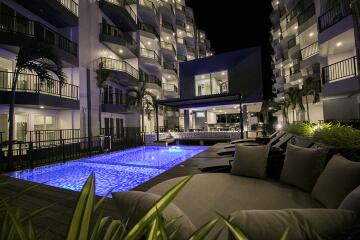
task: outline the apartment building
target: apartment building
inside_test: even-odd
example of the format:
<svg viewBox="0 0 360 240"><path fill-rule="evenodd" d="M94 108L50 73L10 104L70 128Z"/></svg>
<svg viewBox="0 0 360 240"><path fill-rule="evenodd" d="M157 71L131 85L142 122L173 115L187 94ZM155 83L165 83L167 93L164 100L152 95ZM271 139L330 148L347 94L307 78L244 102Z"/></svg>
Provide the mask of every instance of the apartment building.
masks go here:
<svg viewBox="0 0 360 240"><path fill-rule="evenodd" d="M347 121L360 118L359 106L360 100L360 91L357 53L358 43L356 35L357 30L355 19L350 8L349 0L332 1L328 0L309 0L291 1L273 0L272 4L274 9L270 16L273 26L271 32L274 51L273 60L273 70L275 81L273 90L276 95L276 101L280 101L286 97L289 88L303 88L308 78L315 80L320 91L320 101L314 104L312 96L308 96L310 121L314 123L320 120L332 120ZM289 111L289 122L307 120L307 112L300 111L298 106L294 111L290 106ZM284 120L279 112L279 121ZM303 101L306 106L305 95Z"/></svg>
<svg viewBox="0 0 360 240"><path fill-rule="evenodd" d="M99 0L95 1L61 0L0 0L0 129L3 141L7 139L8 123L8 108L12 76L15 67L17 51L26 40L34 39L50 44L62 61L67 82L62 86L56 81L52 84L40 83L36 75L30 72L22 72L16 91L15 122L15 139L20 140L30 140L30 133L42 131L55 137L58 130L63 130L67 135L87 136L91 131L92 135L107 134L121 136L125 128L138 129L140 125L139 111L127 105L127 94L130 89L137 88L141 83L146 84L146 89L161 99L179 97L178 66L180 62L211 55L210 44L206 37L205 32L197 29L192 9L186 6L184 0L163 0L159 1L141 0ZM97 70L101 67L109 71L111 76L100 88L97 83ZM145 119L146 131L154 131L152 110ZM166 121L166 115L160 111L160 126Z"/></svg>

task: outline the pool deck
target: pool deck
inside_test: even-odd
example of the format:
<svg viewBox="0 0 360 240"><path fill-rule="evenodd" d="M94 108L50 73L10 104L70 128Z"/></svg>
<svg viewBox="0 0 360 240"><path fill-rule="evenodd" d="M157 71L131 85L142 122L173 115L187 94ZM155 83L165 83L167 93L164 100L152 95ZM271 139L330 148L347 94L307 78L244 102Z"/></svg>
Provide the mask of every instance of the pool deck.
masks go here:
<svg viewBox="0 0 360 240"><path fill-rule="evenodd" d="M25 181L0 175L0 183L9 182L8 184L0 186L0 198L7 198L15 195L15 199L10 201L11 206L17 206L22 208L24 212L30 212L36 209L52 205L41 215L36 218L34 222L35 227L42 229L48 228L49 235L43 239L65 239L68 227L79 193L73 191ZM220 157L215 153L226 144L220 143L210 147L206 150L189 159L177 166L165 172L132 190L146 191L155 185L165 180L177 177L201 173L200 168L219 165L226 165L231 158L227 157ZM117 219L117 210L111 198L107 199L103 205L104 212L104 216L111 216ZM16 196L20 193L22 195Z"/></svg>

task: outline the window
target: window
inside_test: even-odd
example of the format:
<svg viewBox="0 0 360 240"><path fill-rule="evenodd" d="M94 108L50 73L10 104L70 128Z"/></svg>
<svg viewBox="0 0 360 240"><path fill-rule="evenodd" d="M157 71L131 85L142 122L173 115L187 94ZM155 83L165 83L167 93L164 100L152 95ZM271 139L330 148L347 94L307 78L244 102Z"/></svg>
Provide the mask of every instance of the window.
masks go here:
<svg viewBox="0 0 360 240"><path fill-rule="evenodd" d="M55 124L55 118L54 116L36 115L34 117L34 129L35 131L42 130L55 130L56 125Z"/></svg>
<svg viewBox="0 0 360 240"><path fill-rule="evenodd" d="M200 96L216 94L227 93L228 91L228 71L224 71L216 72L208 74L196 75L195 78L195 92L196 96Z"/></svg>

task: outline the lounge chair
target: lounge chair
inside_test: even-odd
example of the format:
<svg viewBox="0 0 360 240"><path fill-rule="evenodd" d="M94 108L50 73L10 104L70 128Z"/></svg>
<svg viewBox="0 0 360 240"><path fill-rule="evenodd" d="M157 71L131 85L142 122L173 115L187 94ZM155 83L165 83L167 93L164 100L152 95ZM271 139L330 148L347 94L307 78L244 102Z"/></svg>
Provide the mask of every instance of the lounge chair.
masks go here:
<svg viewBox="0 0 360 240"><path fill-rule="evenodd" d="M240 139L229 142L232 144L244 143L253 142L258 142L263 143L263 140L264 142L266 138L269 141L275 137L281 134L283 134L280 137L286 133L279 131L281 130L278 130L274 132L274 133L267 137L263 137L254 139Z"/></svg>
<svg viewBox="0 0 360 240"><path fill-rule="evenodd" d="M272 150L278 151L279 150L289 142L294 136L291 134L286 134L276 141L273 139L267 144L270 145ZM235 145L234 145L231 147L226 148L216 153L220 156L229 155L234 155L235 153ZM245 143L243 144L239 143L242 145L251 146L255 146L264 145L266 144L252 143L247 144Z"/></svg>
<svg viewBox="0 0 360 240"><path fill-rule="evenodd" d="M247 141L244 139L242 139L246 141L244 141L238 140L231 142L232 143L223 147L225 148L234 148L235 144L240 144L249 146L250 145L257 145L255 146L261 145L268 144L272 145L279 141L286 133L284 132L278 132L277 134L273 136L271 135L268 142L258 141L257 142L255 138L253 141Z"/></svg>

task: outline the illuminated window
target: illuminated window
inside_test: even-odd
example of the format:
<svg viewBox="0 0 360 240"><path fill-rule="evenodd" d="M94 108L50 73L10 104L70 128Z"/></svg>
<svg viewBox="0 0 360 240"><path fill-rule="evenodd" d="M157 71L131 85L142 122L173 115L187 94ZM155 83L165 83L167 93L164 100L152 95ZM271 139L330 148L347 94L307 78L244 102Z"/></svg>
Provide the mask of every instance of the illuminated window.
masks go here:
<svg viewBox="0 0 360 240"><path fill-rule="evenodd" d="M195 90L196 96L200 96L217 94L226 93L228 92L228 70L223 70L225 71L221 71L207 74L197 75L195 77Z"/></svg>

